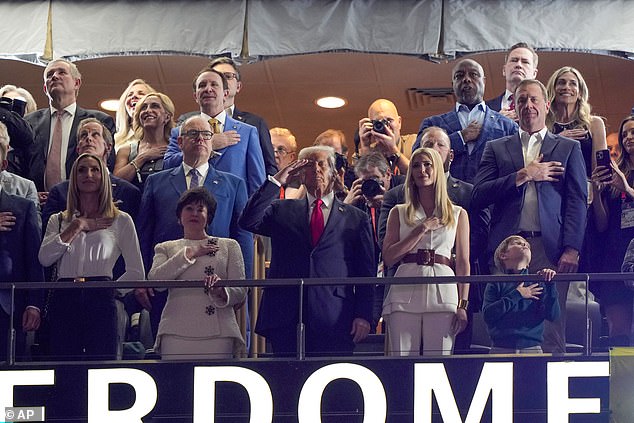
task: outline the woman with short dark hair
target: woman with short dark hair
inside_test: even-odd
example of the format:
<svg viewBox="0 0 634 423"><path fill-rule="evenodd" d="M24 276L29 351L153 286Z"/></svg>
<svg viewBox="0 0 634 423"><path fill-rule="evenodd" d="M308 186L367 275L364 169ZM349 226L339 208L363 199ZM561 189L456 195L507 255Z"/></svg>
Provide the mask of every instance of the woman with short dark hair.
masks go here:
<svg viewBox="0 0 634 423"><path fill-rule="evenodd" d="M177 203L176 216L184 231L183 239L164 242L156 245L153 264L147 279L202 280L204 285L199 288L170 288L168 299L162 314L155 343L155 351L159 352L164 360L231 358L243 354L245 344L239 328L233 306L241 304L246 299L246 287L218 287L215 283L222 279L236 280L245 278L243 257L238 242L232 239L209 236L206 232L207 225L213 220L217 202L205 188L199 187L184 192Z"/></svg>

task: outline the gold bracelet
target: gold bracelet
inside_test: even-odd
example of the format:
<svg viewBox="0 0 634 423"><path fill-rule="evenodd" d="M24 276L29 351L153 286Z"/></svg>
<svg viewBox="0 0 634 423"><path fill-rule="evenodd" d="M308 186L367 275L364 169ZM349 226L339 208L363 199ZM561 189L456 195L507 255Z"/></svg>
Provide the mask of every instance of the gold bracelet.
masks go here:
<svg viewBox="0 0 634 423"><path fill-rule="evenodd" d="M464 299L459 299L457 308L467 310L469 301Z"/></svg>

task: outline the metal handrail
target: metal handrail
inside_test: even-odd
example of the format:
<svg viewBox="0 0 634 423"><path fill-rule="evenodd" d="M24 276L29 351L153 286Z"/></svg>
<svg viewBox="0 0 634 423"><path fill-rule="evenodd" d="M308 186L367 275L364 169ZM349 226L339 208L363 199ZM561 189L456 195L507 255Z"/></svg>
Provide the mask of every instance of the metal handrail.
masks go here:
<svg viewBox="0 0 634 423"><path fill-rule="evenodd" d="M535 274L523 275L508 275L443 276L423 277L386 277L382 278L368 277L344 278L304 278L241 280L222 280L218 282L217 286L247 287L251 288L260 287L298 287L299 291L300 313L298 317L297 334L298 347L297 358L301 360L305 358L305 328L303 320L303 306L304 288L311 286L354 285L390 285L468 283L518 282L540 281L544 278ZM12 308L16 291L24 290L51 289L68 289L85 288L89 289L108 288L126 289L139 288L192 288L201 287L201 280L142 280L140 281L102 281L78 282L10 282L0 283L0 289L6 289L11 291ZM604 282L630 280L634 280L634 273L577 273L575 274L558 274L553 278L553 282L571 282L584 281L590 284L593 280ZM588 355L592 354L591 337L592 323L589 317L588 306L588 295L585 299L586 338L583 354ZM15 333L10 337L8 361L10 365L14 364L15 355Z"/></svg>

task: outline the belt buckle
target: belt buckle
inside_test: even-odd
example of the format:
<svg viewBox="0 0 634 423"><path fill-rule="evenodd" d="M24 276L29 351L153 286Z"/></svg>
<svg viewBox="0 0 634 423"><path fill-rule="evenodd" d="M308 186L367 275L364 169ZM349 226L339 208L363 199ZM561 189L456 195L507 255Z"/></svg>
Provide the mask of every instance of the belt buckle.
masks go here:
<svg viewBox="0 0 634 423"><path fill-rule="evenodd" d="M422 265L433 266L435 263L435 250L431 249L419 249L417 252L417 263L418 265Z"/></svg>
<svg viewBox="0 0 634 423"><path fill-rule="evenodd" d="M84 277L77 277L73 279L73 282L78 283L82 283L86 282L86 278Z"/></svg>

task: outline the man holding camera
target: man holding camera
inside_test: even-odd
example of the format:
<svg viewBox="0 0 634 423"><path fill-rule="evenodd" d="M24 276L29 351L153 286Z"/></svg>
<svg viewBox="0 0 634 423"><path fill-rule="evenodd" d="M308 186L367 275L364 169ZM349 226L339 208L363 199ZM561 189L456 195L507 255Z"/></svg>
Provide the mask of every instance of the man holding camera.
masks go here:
<svg viewBox="0 0 634 423"><path fill-rule="evenodd" d="M26 105L26 102L19 99L14 99L7 97L0 97L0 120L6 127L10 141L11 148L28 148L33 142L34 135L31 127L28 122L23 119ZM12 172L17 171L13 165L8 168Z"/></svg>
<svg viewBox="0 0 634 423"><path fill-rule="evenodd" d="M362 156L372 151L377 151L383 154L387 160L392 173L405 175L409 166L409 157L411 154L411 149L406 144L411 145L411 137L402 137L400 132L402 122L395 105L391 101L384 99L378 99L371 104L368 111L368 117L364 118L359 121L359 138L358 155Z"/></svg>

